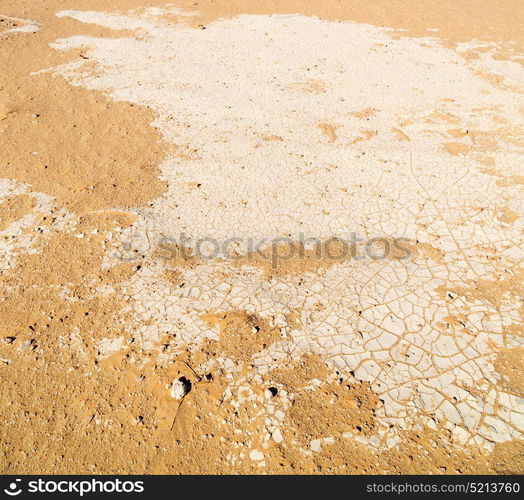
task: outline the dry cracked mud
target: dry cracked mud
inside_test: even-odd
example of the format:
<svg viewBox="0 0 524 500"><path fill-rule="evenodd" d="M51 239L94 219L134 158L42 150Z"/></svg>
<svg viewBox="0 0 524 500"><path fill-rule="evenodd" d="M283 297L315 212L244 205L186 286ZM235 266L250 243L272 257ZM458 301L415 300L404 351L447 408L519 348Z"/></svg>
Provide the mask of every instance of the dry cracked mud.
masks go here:
<svg viewBox="0 0 524 500"><path fill-rule="evenodd" d="M1 379L0 470L4 473L359 473L524 473L523 240L524 7L521 1L345 0L195 0L191 1L101 0L3 0L0 7L0 375Z"/></svg>

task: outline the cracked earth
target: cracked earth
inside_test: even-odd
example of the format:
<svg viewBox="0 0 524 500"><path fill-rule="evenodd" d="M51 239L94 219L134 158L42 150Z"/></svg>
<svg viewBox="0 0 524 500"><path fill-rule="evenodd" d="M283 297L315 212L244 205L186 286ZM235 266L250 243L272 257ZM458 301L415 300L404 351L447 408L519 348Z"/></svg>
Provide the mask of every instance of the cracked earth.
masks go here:
<svg viewBox="0 0 524 500"><path fill-rule="evenodd" d="M519 2L427 1L196 1L192 2L102 1L66 0L4 2L0 15L0 277L1 471L10 473L524 473L523 277L523 36L524 10ZM359 239L343 259L325 253L331 242L336 254L351 234Z"/></svg>

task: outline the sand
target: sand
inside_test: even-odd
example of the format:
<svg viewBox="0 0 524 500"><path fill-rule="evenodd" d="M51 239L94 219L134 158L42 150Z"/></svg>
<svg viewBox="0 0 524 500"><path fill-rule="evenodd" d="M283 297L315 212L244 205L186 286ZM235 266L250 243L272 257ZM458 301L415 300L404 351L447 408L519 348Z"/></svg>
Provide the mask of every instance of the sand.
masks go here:
<svg viewBox="0 0 524 500"><path fill-rule="evenodd" d="M2 375L2 473L520 473L523 469L524 408L522 404L522 127L523 123L522 8L519 2L328 1L97 2L54 0L39 7L28 1L6 2L0 15L0 76L0 221L2 282L0 364Z"/></svg>

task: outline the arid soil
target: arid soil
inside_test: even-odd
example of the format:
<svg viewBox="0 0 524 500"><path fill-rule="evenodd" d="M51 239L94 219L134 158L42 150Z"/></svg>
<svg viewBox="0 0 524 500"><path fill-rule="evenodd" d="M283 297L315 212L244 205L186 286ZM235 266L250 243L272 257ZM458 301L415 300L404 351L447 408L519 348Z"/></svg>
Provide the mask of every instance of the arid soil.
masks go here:
<svg viewBox="0 0 524 500"><path fill-rule="evenodd" d="M0 372L0 469L2 473L176 473L447 474L524 472L523 231L524 5L519 0L381 0L161 1L131 0L3 0L0 4ZM215 253L202 255L193 246L201 238ZM349 233L359 236L344 254ZM262 241L258 252L249 244Z"/></svg>

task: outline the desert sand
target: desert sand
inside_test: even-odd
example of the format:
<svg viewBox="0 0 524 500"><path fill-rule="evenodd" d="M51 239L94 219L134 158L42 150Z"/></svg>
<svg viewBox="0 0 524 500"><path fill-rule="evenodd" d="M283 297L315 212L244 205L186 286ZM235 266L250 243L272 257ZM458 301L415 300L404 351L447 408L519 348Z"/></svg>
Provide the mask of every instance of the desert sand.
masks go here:
<svg viewBox="0 0 524 500"><path fill-rule="evenodd" d="M2 473L335 474L503 474L524 472L523 241L524 5L518 0L235 1L57 0L3 0L0 11L0 368L1 384L0 469Z"/></svg>

